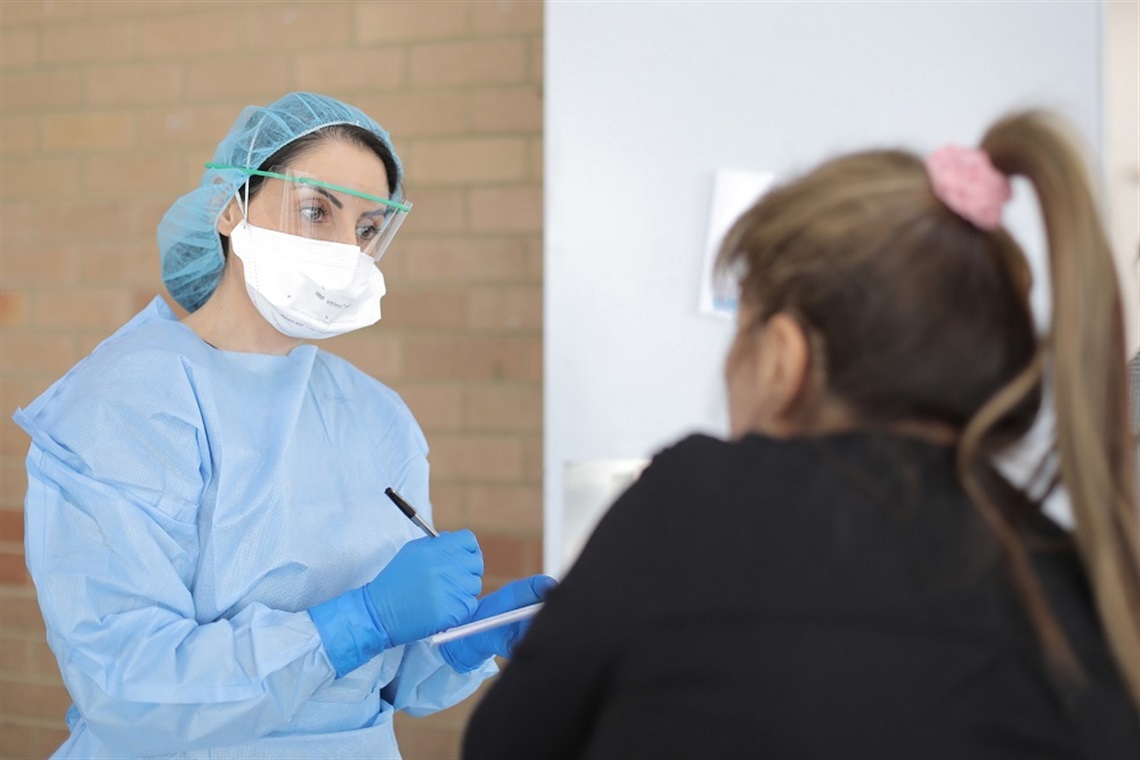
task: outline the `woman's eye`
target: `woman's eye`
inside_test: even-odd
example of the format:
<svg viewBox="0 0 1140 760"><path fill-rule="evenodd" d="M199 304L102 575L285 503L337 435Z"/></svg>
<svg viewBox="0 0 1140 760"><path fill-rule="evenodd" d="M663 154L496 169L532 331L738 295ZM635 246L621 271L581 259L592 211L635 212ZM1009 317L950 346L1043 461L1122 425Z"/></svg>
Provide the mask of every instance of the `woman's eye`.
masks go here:
<svg viewBox="0 0 1140 760"><path fill-rule="evenodd" d="M301 208L301 213L309 222L318 222L324 220L324 209L318 206L310 206Z"/></svg>
<svg viewBox="0 0 1140 760"><path fill-rule="evenodd" d="M358 237L363 240L370 240L376 237L380 232L379 228L373 225L364 225L357 227L356 233Z"/></svg>

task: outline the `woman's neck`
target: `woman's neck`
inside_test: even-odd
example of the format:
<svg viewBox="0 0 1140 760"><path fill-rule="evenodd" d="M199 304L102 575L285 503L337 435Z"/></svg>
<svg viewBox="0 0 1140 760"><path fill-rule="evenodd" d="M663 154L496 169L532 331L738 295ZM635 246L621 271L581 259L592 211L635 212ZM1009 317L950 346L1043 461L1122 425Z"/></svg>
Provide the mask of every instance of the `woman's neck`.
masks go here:
<svg viewBox="0 0 1140 760"><path fill-rule="evenodd" d="M938 445L952 446L956 444L961 432L949 424L930 420L906 419L874 424L860 419L844 405L831 399L824 399L810 409L810 413L800 409L797 414L770 420L748 432L757 432L772 438L817 437L849 432L877 430L901 436L919 439Z"/></svg>
<svg viewBox="0 0 1140 760"><path fill-rule="evenodd" d="M267 322L255 308L246 291L240 259L230 256L215 291L204 305L181 320L204 341L219 350L247 353L285 355L301 344L301 340L283 334Z"/></svg>

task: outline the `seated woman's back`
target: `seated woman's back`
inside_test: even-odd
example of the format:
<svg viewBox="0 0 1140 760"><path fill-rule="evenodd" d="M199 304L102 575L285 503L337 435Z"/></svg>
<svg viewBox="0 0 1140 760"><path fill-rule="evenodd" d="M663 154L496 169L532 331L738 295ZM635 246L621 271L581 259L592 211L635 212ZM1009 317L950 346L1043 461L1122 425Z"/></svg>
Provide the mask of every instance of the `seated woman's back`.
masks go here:
<svg viewBox="0 0 1140 760"><path fill-rule="evenodd" d="M752 435L732 444L695 436L662 453L605 517L584 553L530 631L508 668L477 711L466 745L471 757L1130 757L1140 750L1140 728L1104 641L1079 564L1065 534L1043 519L1031 528L1043 549L1033 555L1050 599L1076 648L1089 680L1082 688L1055 688L1007 580L998 549L957 484L950 449L888 434L843 434L786 442Z"/></svg>

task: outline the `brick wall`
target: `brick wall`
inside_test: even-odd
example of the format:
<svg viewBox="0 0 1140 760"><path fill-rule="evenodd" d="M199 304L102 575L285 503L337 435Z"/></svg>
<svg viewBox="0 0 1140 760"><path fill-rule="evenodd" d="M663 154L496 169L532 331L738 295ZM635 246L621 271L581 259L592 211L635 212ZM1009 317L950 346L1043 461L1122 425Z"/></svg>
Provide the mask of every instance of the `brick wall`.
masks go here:
<svg viewBox="0 0 1140 760"><path fill-rule="evenodd" d="M206 160L243 105L268 102L290 89L312 89L354 102L390 129L407 169L408 196L416 205L384 263L389 292L380 325L326 344L403 394L424 427L431 445L436 519L442 528L472 527L485 549L489 587L541 568L542 5L536 1L376 2L210 2L206 0L0 0L0 586L0 757L44 757L63 739L62 720L67 703L24 566L22 550L25 437L9 417L162 289L154 237L156 223L173 198L195 185ZM399 719L398 733L407 757L454 757L471 701L429 719Z"/></svg>

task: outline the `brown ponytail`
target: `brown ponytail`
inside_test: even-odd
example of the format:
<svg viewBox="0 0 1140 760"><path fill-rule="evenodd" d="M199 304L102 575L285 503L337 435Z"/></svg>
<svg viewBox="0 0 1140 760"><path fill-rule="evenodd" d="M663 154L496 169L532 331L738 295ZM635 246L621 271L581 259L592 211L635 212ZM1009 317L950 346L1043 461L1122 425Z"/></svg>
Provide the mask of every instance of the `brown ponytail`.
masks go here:
<svg viewBox="0 0 1140 760"><path fill-rule="evenodd" d="M1140 711L1140 537L1138 529L1136 486L1131 467L1133 445L1127 426L1123 315L1114 265L1085 166L1061 127L1044 113L1030 112L1005 118L990 129L981 143L996 167L1008 175L1023 175L1035 186L1047 232L1053 298L1052 332L1048 343L1055 375L1056 433L1062 479L1071 498L1078 549L1091 584L1102 624L1135 704ZM959 470L966 488L995 528L1013 560L1014 572L1046 648L1055 663L1071 672L1077 663L1034 582L1027 559L1004 521L998 520L975 475L989 429L1041 376L1041 352L1032 364L981 408L966 426L959 450Z"/></svg>

